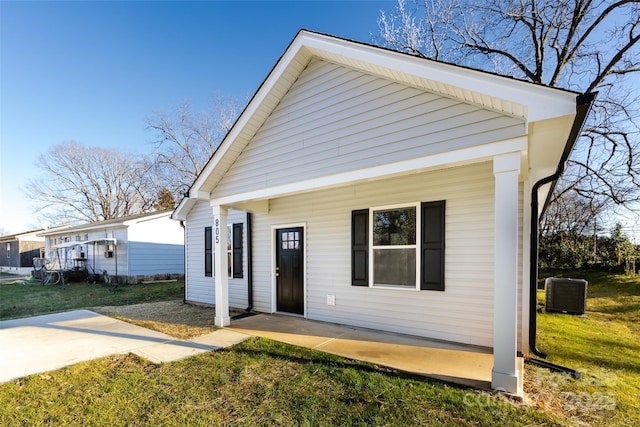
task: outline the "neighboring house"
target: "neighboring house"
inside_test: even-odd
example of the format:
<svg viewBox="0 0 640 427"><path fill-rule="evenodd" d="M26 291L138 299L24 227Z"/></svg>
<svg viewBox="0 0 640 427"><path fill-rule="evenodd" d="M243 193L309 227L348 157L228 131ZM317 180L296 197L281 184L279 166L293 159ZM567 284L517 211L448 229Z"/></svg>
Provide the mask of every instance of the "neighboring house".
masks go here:
<svg viewBox="0 0 640 427"><path fill-rule="evenodd" d="M33 270L33 259L40 256L40 251L45 247L44 238L37 235L44 230L42 229L9 235L0 236L0 269L5 272L20 274L26 274Z"/></svg>
<svg viewBox="0 0 640 427"><path fill-rule="evenodd" d="M186 224L186 301L216 304L215 325L224 326L230 324L229 305L269 313L286 313L307 318L492 348L494 353L492 387L519 394L522 377L516 355L529 352L529 326L535 327L535 309L530 319L531 282L535 288L535 239L531 240L531 230L545 201L578 134L593 97L541 86L316 33L301 31L279 60L172 215Z"/></svg>
<svg viewBox="0 0 640 427"><path fill-rule="evenodd" d="M170 219L171 211L161 211L90 223L71 227L62 230L46 231L39 234L46 239L45 256L51 268L68 270L86 267L90 274L102 274L104 270L111 276L125 277L131 280L161 275L175 276L184 274L184 231L180 224Z"/></svg>

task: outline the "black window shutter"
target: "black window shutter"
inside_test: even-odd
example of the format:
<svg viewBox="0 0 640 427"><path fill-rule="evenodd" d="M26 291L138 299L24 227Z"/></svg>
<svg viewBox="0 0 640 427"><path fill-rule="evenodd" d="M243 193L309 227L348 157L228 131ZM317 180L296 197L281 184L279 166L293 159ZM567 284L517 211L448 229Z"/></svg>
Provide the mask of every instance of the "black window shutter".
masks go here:
<svg viewBox="0 0 640 427"><path fill-rule="evenodd" d="M213 269L212 266L213 257L212 256L212 227L205 227L204 238L204 268L206 277L211 277Z"/></svg>
<svg viewBox="0 0 640 427"><path fill-rule="evenodd" d="M444 277L445 235L445 201L436 201L434 202L425 202L421 204L421 227L422 231L421 246L421 273L420 290L430 290L445 291Z"/></svg>
<svg viewBox="0 0 640 427"><path fill-rule="evenodd" d="M369 240L368 235L369 229L368 225L369 217L369 209L357 210L352 211L352 264L351 268L352 276L352 286L369 286L368 273L369 269L368 264L368 259L369 251L368 244Z"/></svg>
<svg viewBox="0 0 640 427"><path fill-rule="evenodd" d="M233 278L243 278L243 223L237 223L232 225L232 241L233 245L232 249L233 253L233 270L232 274Z"/></svg>

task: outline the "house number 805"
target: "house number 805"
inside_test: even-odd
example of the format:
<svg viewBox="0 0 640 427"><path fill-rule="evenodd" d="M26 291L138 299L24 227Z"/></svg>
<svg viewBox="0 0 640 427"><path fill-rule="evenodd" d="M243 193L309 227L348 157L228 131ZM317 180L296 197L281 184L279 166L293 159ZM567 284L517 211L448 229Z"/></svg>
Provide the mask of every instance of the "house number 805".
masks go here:
<svg viewBox="0 0 640 427"><path fill-rule="evenodd" d="M215 219L215 242L216 244L220 242L220 234L219 219Z"/></svg>

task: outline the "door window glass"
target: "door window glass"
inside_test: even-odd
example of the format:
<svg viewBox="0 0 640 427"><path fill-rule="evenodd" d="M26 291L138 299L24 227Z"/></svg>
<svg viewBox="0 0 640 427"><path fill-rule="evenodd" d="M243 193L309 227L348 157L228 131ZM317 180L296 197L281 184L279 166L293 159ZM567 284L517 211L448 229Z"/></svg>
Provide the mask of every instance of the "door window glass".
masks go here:
<svg viewBox="0 0 640 427"><path fill-rule="evenodd" d="M283 232L282 237L281 248L285 250L290 249L300 249L300 233L297 231L291 231L289 232Z"/></svg>

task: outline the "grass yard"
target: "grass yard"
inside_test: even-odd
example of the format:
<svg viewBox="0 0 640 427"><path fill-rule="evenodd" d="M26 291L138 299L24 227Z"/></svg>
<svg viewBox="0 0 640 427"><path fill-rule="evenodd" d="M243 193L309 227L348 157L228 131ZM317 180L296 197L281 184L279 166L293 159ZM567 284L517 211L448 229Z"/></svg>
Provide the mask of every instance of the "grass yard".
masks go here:
<svg viewBox="0 0 640 427"><path fill-rule="evenodd" d="M589 280L587 316L542 313L538 315L538 347L548 353L550 362L579 370L585 378L578 380L531 365L525 365L525 386L531 405L516 404L497 394L450 386L434 381L425 381L375 366L264 339L252 339L234 347L173 363L156 365L132 355L118 355L0 385L0 425L394 425L529 425L624 426L640 424L640 279L600 272L554 273ZM186 306L175 301L182 298L182 283L126 286L115 292L101 285L38 286L0 283L0 306L4 318L101 305L103 312L161 330L176 324L211 320L209 309ZM199 331L182 324L174 330L188 336ZM160 300L171 301L125 306L120 305ZM193 313L182 319L183 310Z"/></svg>
<svg viewBox="0 0 640 427"><path fill-rule="evenodd" d="M540 407L565 419L567 423L600 426L621 426L640 425L640 279L600 272L575 272L555 273L556 277L584 278L588 280L587 316L583 316L549 313L538 314L538 348L548 353L550 362L575 369L584 375L584 379L576 380L561 374L551 373L547 370L527 365L527 391ZM538 301L544 301L544 291L539 290Z"/></svg>
<svg viewBox="0 0 640 427"><path fill-rule="evenodd" d="M66 285L44 285L16 279L16 281L0 282L0 320L30 316L105 305L117 306L145 302L183 299L184 281L175 282L123 285L116 287L108 287L103 284L75 283Z"/></svg>
<svg viewBox="0 0 640 427"><path fill-rule="evenodd" d="M415 380L363 363L351 361L335 356L264 339L253 338L230 349L193 357L179 362L155 365L131 355L122 355L80 364L61 370L31 377L0 386L0 425L173 425L177 426L258 425L360 426L467 425L555 425L553 420L533 408L515 406L489 394L447 386L440 383Z"/></svg>

